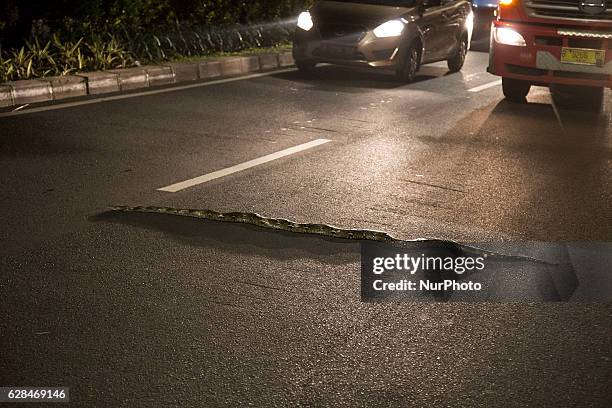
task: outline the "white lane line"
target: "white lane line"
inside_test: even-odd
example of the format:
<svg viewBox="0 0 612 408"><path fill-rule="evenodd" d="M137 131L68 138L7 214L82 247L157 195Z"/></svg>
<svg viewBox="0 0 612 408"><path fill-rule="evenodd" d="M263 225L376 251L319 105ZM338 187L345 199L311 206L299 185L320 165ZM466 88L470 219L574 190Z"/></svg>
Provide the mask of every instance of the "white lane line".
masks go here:
<svg viewBox="0 0 612 408"><path fill-rule="evenodd" d="M173 193L201 184L235 173L287 156L288 156L332 141L328 139L316 139L316 140L296 146L249 161L230 167L191 179L158 189L158 191L169 192Z"/></svg>
<svg viewBox="0 0 612 408"><path fill-rule="evenodd" d="M498 80L481 85L467 90L469 91L467 92L479 92L492 87L498 86L502 84L502 79Z"/></svg>
<svg viewBox="0 0 612 408"><path fill-rule="evenodd" d="M72 107L100 103L109 101L125 99L143 96L159 94L195 88L208 86L238 81L291 72L296 71L295 67L289 69L277 70L273 71L242 76L197 83L193 84L140 92L134 93L111 96L59 104L39 107L28 109L23 109L4 113L0 113L0 118L5 117L23 115L31 113L41 112L67 108Z"/></svg>

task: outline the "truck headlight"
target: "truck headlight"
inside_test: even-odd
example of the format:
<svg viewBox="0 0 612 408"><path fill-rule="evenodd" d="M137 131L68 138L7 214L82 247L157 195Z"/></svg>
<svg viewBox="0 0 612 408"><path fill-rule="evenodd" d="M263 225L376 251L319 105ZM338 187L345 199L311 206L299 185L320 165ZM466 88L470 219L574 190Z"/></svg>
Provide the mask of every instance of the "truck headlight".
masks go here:
<svg viewBox="0 0 612 408"><path fill-rule="evenodd" d="M393 37L400 36L404 30L405 24L400 20L390 20L380 25L373 30L374 35L379 38L388 37Z"/></svg>
<svg viewBox="0 0 612 408"><path fill-rule="evenodd" d="M302 29L306 31L309 31L314 26L311 15L308 11L306 11L301 13L298 17L298 19L297 26Z"/></svg>
<svg viewBox="0 0 612 408"><path fill-rule="evenodd" d="M495 28L493 33L495 41L501 44L515 46L526 46L526 42L523 36L519 33L509 28L499 27Z"/></svg>

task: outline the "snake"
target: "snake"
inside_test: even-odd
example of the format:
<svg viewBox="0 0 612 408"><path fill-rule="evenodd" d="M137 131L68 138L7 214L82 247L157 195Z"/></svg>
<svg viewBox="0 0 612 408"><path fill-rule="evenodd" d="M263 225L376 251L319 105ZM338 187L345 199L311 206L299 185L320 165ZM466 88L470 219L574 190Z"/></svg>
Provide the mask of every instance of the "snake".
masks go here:
<svg viewBox="0 0 612 408"><path fill-rule="evenodd" d="M268 218L256 213L240 212L230 212L224 213L211 210L181 209L166 207L144 206L111 206L109 210L117 212L145 213L162 214L195 218L218 222L247 224L263 228L294 233L298 233L325 236L340 239L366 241L372 241L390 244L399 243L404 241L395 238L384 232L371 230L353 229L345 229L326 224L314 223L299 223L281 218Z"/></svg>
<svg viewBox="0 0 612 408"><path fill-rule="evenodd" d="M451 240L435 239L419 239L405 240L396 238L385 232L373 230L359 229L348 229L320 223L300 223L281 218L269 218L253 212L222 212L206 209L185 209L168 207L148 206L131 206L115 205L109 207L110 211L122 213L142 213L168 215L194 218L216 222L253 225L261 228L294 233L314 235L343 240L351 240L365 242L375 242L399 247L421 243L447 247L453 251L514 259L526 260L542 264L553 265L559 264L524 255L506 254L456 242Z"/></svg>

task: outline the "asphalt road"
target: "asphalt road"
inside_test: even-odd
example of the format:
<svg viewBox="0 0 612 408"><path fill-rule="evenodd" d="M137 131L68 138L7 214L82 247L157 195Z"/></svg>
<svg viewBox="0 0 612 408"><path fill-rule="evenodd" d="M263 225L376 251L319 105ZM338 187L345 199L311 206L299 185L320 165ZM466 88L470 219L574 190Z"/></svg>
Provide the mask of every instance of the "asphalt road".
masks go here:
<svg viewBox="0 0 612 408"><path fill-rule="evenodd" d="M110 205L141 205L251 212L298 221L381 230L403 239L437 238L468 242L612 242L612 145L610 93L602 113L555 108L547 89L535 88L526 105L504 102L497 78L485 73L487 53L471 52L462 73L448 75L444 63L424 67L416 83L407 85L381 74L324 66L307 79L292 69L255 78L140 96L0 117L1 188L0 275L0 386L69 386L74 406L270 406L274 405L395 406L609 406L612 368L612 308L610 303L469 303L373 304L359 302L359 245L355 243L172 216L107 212ZM158 189L320 139L327 143L173 193Z"/></svg>

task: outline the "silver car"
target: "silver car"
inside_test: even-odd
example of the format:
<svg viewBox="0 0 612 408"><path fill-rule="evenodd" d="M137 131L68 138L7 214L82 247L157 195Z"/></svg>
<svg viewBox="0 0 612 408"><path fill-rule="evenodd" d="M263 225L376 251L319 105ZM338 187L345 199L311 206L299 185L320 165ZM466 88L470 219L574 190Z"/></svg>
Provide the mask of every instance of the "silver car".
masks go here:
<svg viewBox="0 0 612 408"><path fill-rule="evenodd" d="M302 71L310 71L319 63L368 66L373 68L392 69L402 81L412 81L422 64L446 60L450 71L455 72L462 68L470 44L473 28L473 15L470 0L322 0L316 2L310 10L300 14L294 38L293 54L298 68Z"/></svg>

